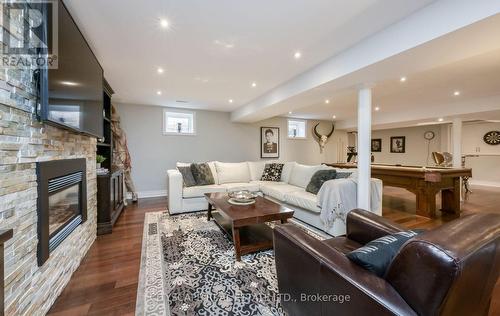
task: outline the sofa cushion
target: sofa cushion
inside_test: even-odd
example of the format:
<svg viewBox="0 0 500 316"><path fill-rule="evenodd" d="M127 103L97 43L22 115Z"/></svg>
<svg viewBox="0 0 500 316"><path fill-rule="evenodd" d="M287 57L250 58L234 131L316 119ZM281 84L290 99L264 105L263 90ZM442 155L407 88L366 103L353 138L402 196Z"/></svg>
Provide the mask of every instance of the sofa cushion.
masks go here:
<svg viewBox="0 0 500 316"><path fill-rule="evenodd" d="M296 163L293 167L290 177L290 178L288 183L305 189L307 185L310 181L313 175L316 171L320 170L321 166L319 165L313 165L313 166L298 164Z"/></svg>
<svg viewBox="0 0 500 316"><path fill-rule="evenodd" d="M264 195L267 195L272 197L280 201L285 201L285 194L297 191L304 190L300 188L283 182L277 182L261 181L260 184L260 189Z"/></svg>
<svg viewBox="0 0 500 316"><path fill-rule="evenodd" d="M268 163L270 164L266 164L260 180L265 181L270 181L279 182L281 181L281 177L282 171L284 164L278 163Z"/></svg>
<svg viewBox="0 0 500 316"><path fill-rule="evenodd" d="M329 180L336 179L337 171L333 169L334 170L319 170L315 172L305 190L311 193L316 195L319 191L321 187L324 183L325 182Z"/></svg>
<svg viewBox="0 0 500 316"><path fill-rule="evenodd" d="M221 184L220 186L224 187L228 192L230 191L247 190L252 192L256 192L260 190L260 188L259 183L253 182L249 182L251 183L233 183Z"/></svg>
<svg viewBox="0 0 500 316"><path fill-rule="evenodd" d="M215 161L211 161L206 163L209 165L212 175L214 179L214 183L217 184L218 184L218 179L215 166ZM176 165L177 169L179 167L191 166L191 163L179 162L177 162Z"/></svg>
<svg viewBox="0 0 500 316"><path fill-rule="evenodd" d="M361 247L351 252L346 255L349 259L366 269L374 273L380 277L384 276L387 269L392 260L404 243L421 233L424 230L409 230L407 231L399 232L381 237L372 241Z"/></svg>
<svg viewBox="0 0 500 316"><path fill-rule="evenodd" d="M189 187L194 186L196 185L196 181L192 173L191 168L190 166L178 166L177 168L180 173L181 173L183 180L183 182L184 186Z"/></svg>
<svg viewBox="0 0 500 316"><path fill-rule="evenodd" d="M219 184L232 183L250 182L250 178L251 180L248 164L247 162L235 163L229 163L215 162L216 167L219 181Z"/></svg>
<svg viewBox="0 0 500 316"><path fill-rule="evenodd" d="M208 163L195 163L191 164L191 170L194 178L198 186L203 185L210 185L215 184L215 181Z"/></svg>
<svg viewBox="0 0 500 316"><path fill-rule="evenodd" d="M213 184L211 185L196 186L190 187L184 187L183 190L183 198L189 198L204 197L204 194L207 193L222 192L226 192L226 188L225 187L220 185Z"/></svg>
<svg viewBox="0 0 500 316"><path fill-rule="evenodd" d="M290 192L284 195L284 201L287 203L310 211L318 214L322 211L317 205L317 196L302 189L302 190L298 191Z"/></svg>
<svg viewBox="0 0 500 316"><path fill-rule="evenodd" d="M284 162L284 164L281 176L281 181L287 183L289 182L291 174L293 170L293 168L296 163L297 162Z"/></svg>
<svg viewBox="0 0 500 316"><path fill-rule="evenodd" d="M258 161L254 162L251 161L247 162L249 168L251 181L257 181L261 179L266 163L266 161Z"/></svg>
<svg viewBox="0 0 500 316"><path fill-rule="evenodd" d="M215 165L215 161L209 161L211 162L207 162L207 163L209 166L212 173L214 179L214 183L217 184L219 183L217 172Z"/></svg>

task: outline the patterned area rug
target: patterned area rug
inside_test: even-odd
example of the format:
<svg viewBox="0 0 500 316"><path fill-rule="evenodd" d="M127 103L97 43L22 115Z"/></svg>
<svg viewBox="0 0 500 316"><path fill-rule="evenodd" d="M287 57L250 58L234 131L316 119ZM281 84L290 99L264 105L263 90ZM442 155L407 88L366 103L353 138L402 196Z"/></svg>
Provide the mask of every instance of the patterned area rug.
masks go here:
<svg viewBox="0 0 500 316"><path fill-rule="evenodd" d="M136 315L200 315L284 315L279 302L273 250L243 256L241 263L235 260L234 249L230 240L213 221L207 223L206 212L171 216L166 212L146 213L143 241L142 259L136 310Z"/></svg>

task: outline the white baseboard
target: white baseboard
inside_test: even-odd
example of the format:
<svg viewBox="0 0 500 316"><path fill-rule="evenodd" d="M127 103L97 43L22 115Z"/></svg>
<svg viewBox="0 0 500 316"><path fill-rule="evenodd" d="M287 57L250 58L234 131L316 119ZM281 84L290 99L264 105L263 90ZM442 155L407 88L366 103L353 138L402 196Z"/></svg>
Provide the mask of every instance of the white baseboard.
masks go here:
<svg viewBox="0 0 500 316"><path fill-rule="evenodd" d="M150 191L141 191L137 192L138 196L138 198L143 198L162 197L166 197L167 195L167 191L165 190L152 190ZM131 193L129 191L127 194L127 199L131 199L132 197Z"/></svg>
<svg viewBox="0 0 500 316"><path fill-rule="evenodd" d="M470 179L469 181L470 185L474 186L478 186L495 187L500 187L500 182L496 181L488 181L476 180Z"/></svg>

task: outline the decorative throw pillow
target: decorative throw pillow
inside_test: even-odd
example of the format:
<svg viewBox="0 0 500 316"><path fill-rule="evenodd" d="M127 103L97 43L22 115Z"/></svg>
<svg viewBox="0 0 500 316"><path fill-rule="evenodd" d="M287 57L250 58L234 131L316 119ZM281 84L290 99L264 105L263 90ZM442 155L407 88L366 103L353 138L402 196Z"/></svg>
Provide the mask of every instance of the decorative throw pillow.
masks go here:
<svg viewBox="0 0 500 316"><path fill-rule="evenodd" d="M353 174L350 172L337 172L336 175L335 179L343 179L348 178Z"/></svg>
<svg viewBox="0 0 500 316"><path fill-rule="evenodd" d="M346 255L350 260L381 277L383 277L389 265L394 257L405 242L422 232L425 230L409 230L385 236L372 241L366 244L366 245L351 252Z"/></svg>
<svg viewBox="0 0 500 316"><path fill-rule="evenodd" d="M215 184L215 181L213 175L209 166L208 163L194 163L192 164L191 165L191 171L196 182L196 185L200 186L201 185L208 185Z"/></svg>
<svg viewBox="0 0 500 316"><path fill-rule="evenodd" d="M281 176L284 164L278 163L269 163L271 164L266 164L264 170L262 174L261 181L274 181L278 182L281 180Z"/></svg>
<svg viewBox="0 0 500 316"><path fill-rule="evenodd" d="M310 193L317 194L319 191L321 187L326 181L336 179L336 170L332 169L333 170L320 170L315 172L305 190Z"/></svg>
<svg viewBox="0 0 500 316"><path fill-rule="evenodd" d="M191 170L191 166L178 166L177 168L182 175L184 184L185 187L189 187L194 186L197 184L195 179L193 175Z"/></svg>

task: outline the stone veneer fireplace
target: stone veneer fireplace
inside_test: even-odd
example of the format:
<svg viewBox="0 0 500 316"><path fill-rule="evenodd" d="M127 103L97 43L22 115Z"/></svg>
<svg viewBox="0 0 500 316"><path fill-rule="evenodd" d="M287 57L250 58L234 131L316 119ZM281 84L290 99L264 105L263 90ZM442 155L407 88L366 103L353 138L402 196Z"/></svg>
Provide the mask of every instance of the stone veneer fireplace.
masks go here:
<svg viewBox="0 0 500 316"><path fill-rule="evenodd" d="M96 238L97 227L96 138L71 132L37 122L32 115L36 101L35 89L33 79L33 71L29 69L0 69L0 229L14 229L14 237L4 244L5 272L5 315L45 315L67 283ZM48 259L40 268L37 263L38 227L37 205L38 197L37 162L82 158L86 160L86 186L87 220L83 222L52 251Z"/></svg>
<svg viewBox="0 0 500 316"><path fill-rule="evenodd" d="M37 225L38 237L37 257L39 266L43 265L53 251L82 223L87 220L86 165L86 158L80 159L67 159L41 162L37 163L37 172L38 192L37 209L38 221Z"/></svg>
<svg viewBox="0 0 500 316"><path fill-rule="evenodd" d="M5 296L5 315L45 315L68 282L96 238L97 227L96 138L74 133L37 122L33 115L37 101L37 88L33 79L33 69L23 68L2 68L0 74L0 229L13 229L14 237L4 244ZM38 228L37 204L38 198L37 163L44 161L56 161L66 159L86 159L86 190L87 220L78 225L51 253L47 261L40 267L37 262ZM5 45L5 37L0 39L0 44Z"/></svg>

